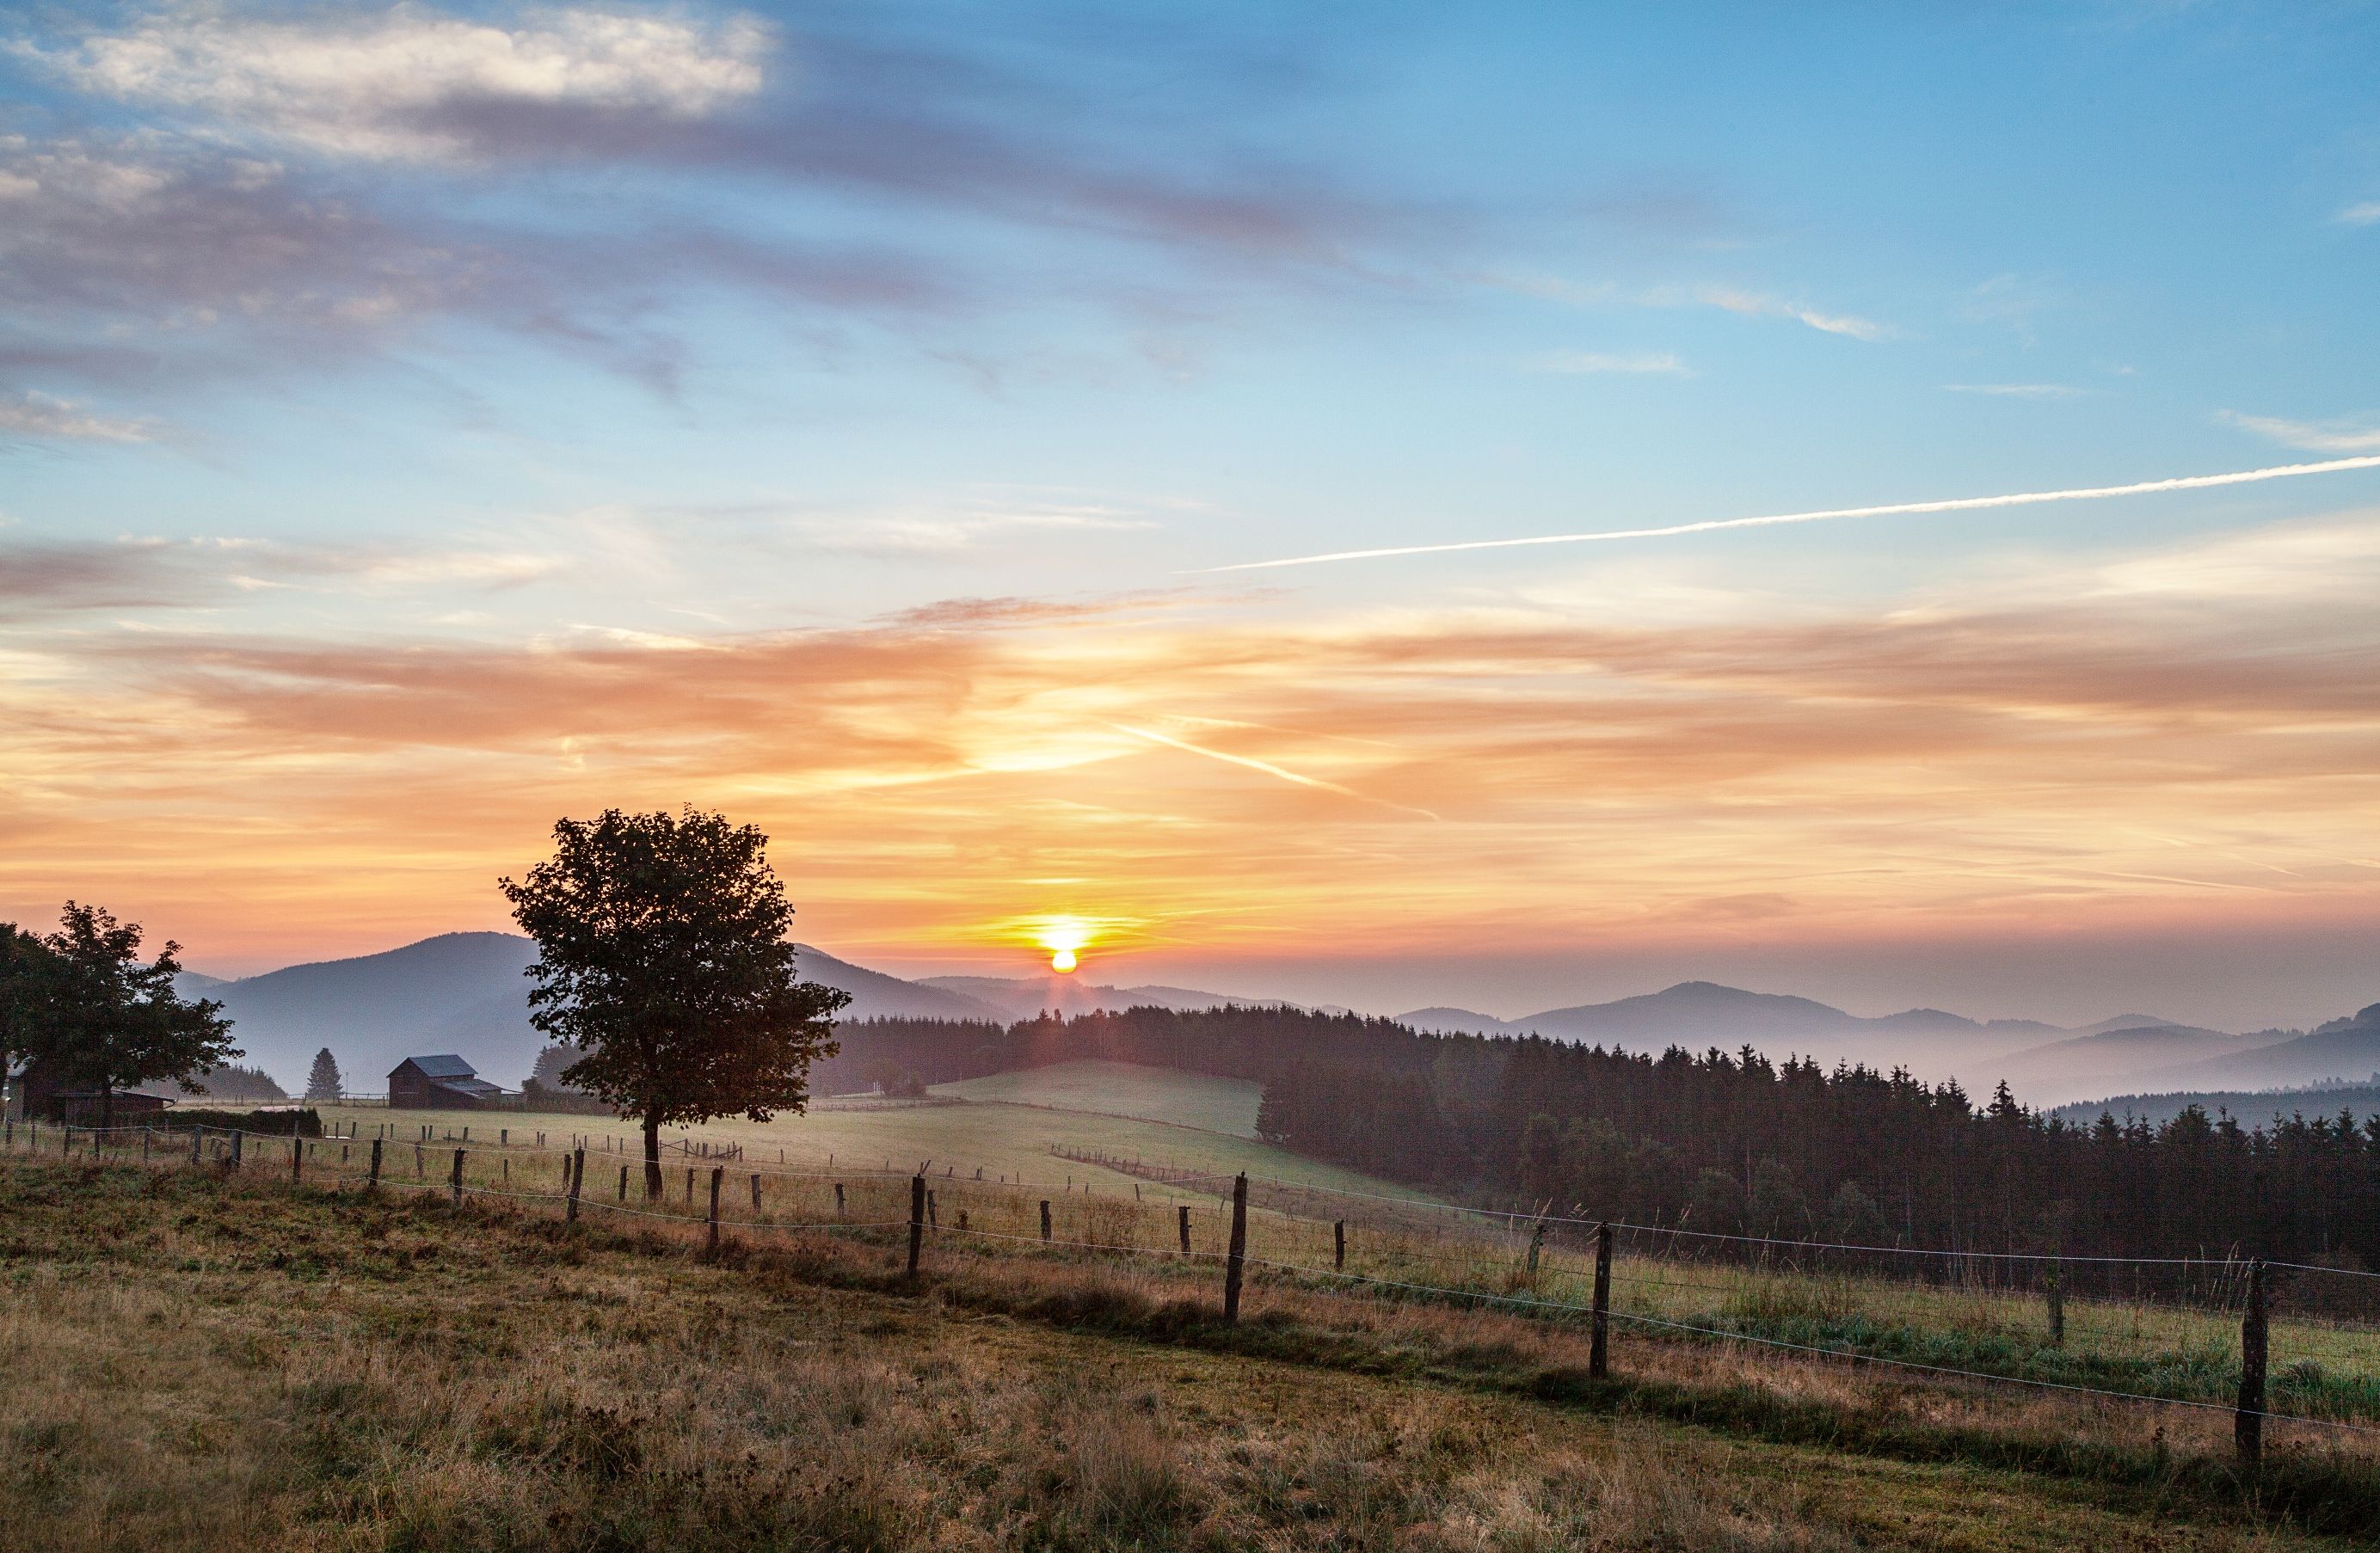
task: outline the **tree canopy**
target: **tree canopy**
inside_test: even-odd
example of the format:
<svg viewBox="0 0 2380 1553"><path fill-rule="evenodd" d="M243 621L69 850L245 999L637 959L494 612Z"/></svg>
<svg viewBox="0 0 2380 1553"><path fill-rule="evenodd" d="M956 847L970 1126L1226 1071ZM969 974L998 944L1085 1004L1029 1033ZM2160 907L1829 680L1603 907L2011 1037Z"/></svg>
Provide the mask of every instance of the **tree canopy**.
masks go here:
<svg viewBox="0 0 2380 1553"><path fill-rule="evenodd" d="M136 924L119 923L103 908L69 902L63 908L59 931L37 938L8 927L0 960L0 1032L12 1056L43 1063L64 1079L98 1091L102 1125L112 1124L115 1094L152 1079L170 1079L188 1086L204 1071L239 1056L217 1001L182 999L173 982L181 970L178 944L169 940L152 963L138 957L143 930Z"/></svg>
<svg viewBox="0 0 2380 1553"><path fill-rule="evenodd" d="M563 819L554 827L555 855L500 885L539 952L529 1001L537 1028L582 1053L558 1077L643 1122L648 1195L660 1193L659 1128L739 1114L758 1122L807 1105L809 1064L836 1051L831 1022L848 994L799 978L787 932L794 914L766 855L767 838L758 830L690 807L679 814L608 811L590 822Z"/></svg>

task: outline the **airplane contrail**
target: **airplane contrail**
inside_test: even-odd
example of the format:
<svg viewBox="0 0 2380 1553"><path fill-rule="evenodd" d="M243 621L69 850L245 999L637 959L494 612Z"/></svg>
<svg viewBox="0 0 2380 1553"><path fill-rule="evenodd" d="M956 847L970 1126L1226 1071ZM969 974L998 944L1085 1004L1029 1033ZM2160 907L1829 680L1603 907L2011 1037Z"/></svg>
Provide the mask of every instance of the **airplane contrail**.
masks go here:
<svg viewBox="0 0 2380 1553"><path fill-rule="evenodd" d="M1366 549L1237 564L1201 569L1206 573L1222 573L1369 559L1546 545L1668 537L1721 530L1860 517L1937 513L2090 500L2219 487L2313 475L2380 467L2380 455L2367 455L2240 471L2159 479L2121 485L1960 498L1699 521L1661 527Z"/></svg>
<svg viewBox="0 0 2380 1553"><path fill-rule="evenodd" d="M1114 730L1152 743L1265 773L1293 783L1326 791L1363 802L1426 817L1435 820L1441 817L1432 811L1376 797L1327 780L1311 777L1263 760L1226 753L1135 726L1110 722L1105 724Z"/></svg>

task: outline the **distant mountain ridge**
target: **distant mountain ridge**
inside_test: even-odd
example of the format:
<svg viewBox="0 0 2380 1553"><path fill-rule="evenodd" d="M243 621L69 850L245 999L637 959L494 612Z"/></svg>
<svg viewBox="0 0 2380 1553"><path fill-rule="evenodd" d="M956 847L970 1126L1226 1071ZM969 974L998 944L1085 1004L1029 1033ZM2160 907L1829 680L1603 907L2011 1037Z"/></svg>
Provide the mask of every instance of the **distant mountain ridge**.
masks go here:
<svg viewBox="0 0 2380 1553"><path fill-rule="evenodd" d="M293 1093L300 1089L315 1051L331 1048L351 1092L378 1093L389 1071L407 1056L453 1052L468 1058L484 1079L515 1088L527 1077L546 1040L528 1022L527 969L537 957L529 939L500 931L443 934L379 954L297 965L228 982L185 973L184 990L222 1001L246 1063L265 1069ZM1009 1020L1003 1010L946 989L924 987L849 964L808 945L798 945L797 968L803 977L852 993L844 1019L888 1016Z"/></svg>
<svg viewBox="0 0 2380 1553"><path fill-rule="evenodd" d="M1753 1046L1779 1062L1789 1055L1907 1069L1932 1083L1954 1077L1979 1097L2003 1078L2027 1104L2048 1107L2120 1092L2266 1090L2380 1072L2380 1003L2307 1033L2270 1031L2244 1037L2130 1013L2073 1030L2029 1019L1981 1022L1930 1007L1864 1018L1809 999L1689 980L1656 992L1504 1020L1448 1005L1414 1010L1394 1017L1417 1030L1544 1037L1641 1051ZM545 1043L528 1020L526 969L535 959L528 939L501 931L443 934L377 954L293 966L234 981L185 973L185 990L222 1001L247 1060L296 1091L317 1049L330 1047L354 1092L378 1092L389 1070L407 1056L455 1051L495 1083L517 1087ZM1050 1011L1071 1015L1146 1005L1184 1010L1233 1005L1300 1008L1298 1003L1161 985L1114 987L1063 977L935 977L910 981L846 962L809 945L796 945L801 975L852 993L844 1020L897 1017L1012 1022Z"/></svg>
<svg viewBox="0 0 2380 1553"><path fill-rule="evenodd" d="M1893 1037L1915 1035L1966 1037L1963 1058L1982 1059L2049 1036L2068 1035L2061 1027L2030 1020L1997 1020L1985 1023L1929 1007L1867 1018L1802 997L1749 991L1706 981L1689 981L1658 991L1599 1003L1570 1006L1506 1021L1451 1006L1418 1009L1394 1017L1422 1030L1501 1035L1529 1034L1642 1051L1657 1051L1674 1045L1698 1050L1714 1044L1731 1049L1747 1042L1779 1059L1791 1054L1875 1063L1902 1061L1893 1050ZM1904 1060L1914 1070L1946 1074L1962 1064L1912 1053Z"/></svg>

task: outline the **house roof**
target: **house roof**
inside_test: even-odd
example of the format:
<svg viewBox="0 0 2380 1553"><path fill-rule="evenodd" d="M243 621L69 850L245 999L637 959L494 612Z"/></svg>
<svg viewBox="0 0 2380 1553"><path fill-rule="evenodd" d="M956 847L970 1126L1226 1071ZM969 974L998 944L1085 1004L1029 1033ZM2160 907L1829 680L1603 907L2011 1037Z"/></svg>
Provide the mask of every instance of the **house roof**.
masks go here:
<svg viewBox="0 0 2380 1553"><path fill-rule="evenodd" d="M474 1077L466 1079L443 1079L434 1081L434 1087L460 1094L476 1096L495 1095L503 1093L500 1086Z"/></svg>
<svg viewBox="0 0 2380 1553"><path fill-rule="evenodd" d="M410 1064L424 1077L434 1079L468 1079L476 1077L475 1069L457 1054L408 1057L399 1067Z"/></svg>

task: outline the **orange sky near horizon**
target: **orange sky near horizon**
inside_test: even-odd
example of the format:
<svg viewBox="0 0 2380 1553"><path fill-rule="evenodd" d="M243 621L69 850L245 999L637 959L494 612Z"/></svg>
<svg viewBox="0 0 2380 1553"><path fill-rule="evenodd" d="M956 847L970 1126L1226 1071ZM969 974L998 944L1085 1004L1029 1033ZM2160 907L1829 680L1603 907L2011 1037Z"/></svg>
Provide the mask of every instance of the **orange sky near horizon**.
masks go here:
<svg viewBox="0 0 2380 1553"><path fill-rule="evenodd" d="M1137 965L1230 977L1234 965L1298 958L1495 957L1758 941L1771 946L2230 922L2328 928L2380 916L2380 712L2374 679L2380 519L2360 513L2027 569L1870 605L1817 606L1733 592L1653 607L1642 594L1592 602L1537 583L1428 609L1186 588L1063 604L968 601L841 627L710 637L685 643L344 641L146 630L91 646L71 633L17 642L0 701L12 734L0 898L22 920L45 921L64 896L98 900L186 944L193 965L241 970L384 948L439 930L507 926L493 880L535 860L556 815L698 802L767 829L809 940L889 968L1031 972L1036 919L1062 912L1097 923L1084 974L1135 981Z"/></svg>

